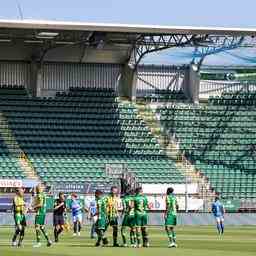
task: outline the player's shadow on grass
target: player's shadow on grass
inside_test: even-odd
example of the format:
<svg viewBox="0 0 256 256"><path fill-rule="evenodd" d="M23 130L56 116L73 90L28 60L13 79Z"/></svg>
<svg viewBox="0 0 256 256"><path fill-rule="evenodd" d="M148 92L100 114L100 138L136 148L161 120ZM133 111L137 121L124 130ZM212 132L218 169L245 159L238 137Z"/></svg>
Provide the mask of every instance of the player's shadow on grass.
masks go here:
<svg viewBox="0 0 256 256"><path fill-rule="evenodd" d="M81 247L90 248L94 248L95 247L96 248L94 244L70 244L72 245L68 245L68 247Z"/></svg>
<svg viewBox="0 0 256 256"><path fill-rule="evenodd" d="M75 244L70 244L72 245L68 245L68 247L78 247L93 248L115 248L119 249L117 248L125 249L123 248L128 249L133 249L133 250L137 248L127 247L126 248L121 246L119 247L114 247L110 245L110 246L99 247L95 247L95 245L81 244L77 245L79 244L73 245ZM148 248L143 248L142 246L142 250L143 249L147 250L145 249L156 248L164 248L164 246L158 245L150 245L150 247Z"/></svg>

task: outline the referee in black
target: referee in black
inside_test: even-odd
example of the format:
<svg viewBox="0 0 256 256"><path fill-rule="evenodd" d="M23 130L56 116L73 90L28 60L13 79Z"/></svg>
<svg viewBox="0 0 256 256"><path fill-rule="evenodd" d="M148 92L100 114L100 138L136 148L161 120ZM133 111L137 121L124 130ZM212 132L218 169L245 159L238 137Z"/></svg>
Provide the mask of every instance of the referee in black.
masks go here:
<svg viewBox="0 0 256 256"><path fill-rule="evenodd" d="M55 200L54 205L53 218L54 232L55 242L57 243L59 240L59 236L64 229L64 214L66 211L65 194L62 192L59 193L59 198Z"/></svg>

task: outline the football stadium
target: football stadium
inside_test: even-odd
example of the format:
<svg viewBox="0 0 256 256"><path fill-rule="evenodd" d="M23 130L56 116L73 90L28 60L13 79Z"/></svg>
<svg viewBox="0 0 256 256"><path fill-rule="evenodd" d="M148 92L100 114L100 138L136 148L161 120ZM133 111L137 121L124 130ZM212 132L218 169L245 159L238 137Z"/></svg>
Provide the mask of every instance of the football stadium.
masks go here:
<svg viewBox="0 0 256 256"><path fill-rule="evenodd" d="M6 256L55 255L150 255L162 254L181 255L256 255L256 66L216 66L204 65L204 59L208 56L235 49L250 49L256 46L255 40L256 28L247 28L160 26L35 20L2 20L0 22L0 255ZM160 54L173 49L194 49L194 56L189 64L150 63L142 62L147 56Z"/></svg>

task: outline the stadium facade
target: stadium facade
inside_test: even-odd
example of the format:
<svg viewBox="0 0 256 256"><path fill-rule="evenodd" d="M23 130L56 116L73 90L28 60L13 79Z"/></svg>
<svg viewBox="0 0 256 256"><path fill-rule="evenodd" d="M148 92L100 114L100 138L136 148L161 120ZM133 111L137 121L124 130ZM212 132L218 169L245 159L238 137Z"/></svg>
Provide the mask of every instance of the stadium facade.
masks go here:
<svg viewBox="0 0 256 256"><path fill-rule="evenodd" d="M174 186L185 211L207 211L214 196L218 193L229 205L236 204L230 211L255 211L256 189L256 167L254 158L256 145L254 112L256 98L254 82L200 80L200 62L182 66L150 65L141 65L140 61L146 54L174 47L199 47L213 49L208 53L241 46L245 38L256 36L256 30L250 29L175 27L105 24L41 21L12 21L0 20L0 75L1 163L0 176L2 184L12 184L13 179L29 184L42 182L55 192L58 184L64 184L58 189L63 190L73 183L69 191L77 189L84 195L90 193L97 187L109 188L111 184L135 186L139 184L157 186L154 193L147 193L161 204L162 186ZM3 192L7 186L1 185ZM188 186L196 188L189 191ZM194 210L193 205L199 206Z"/></svg>

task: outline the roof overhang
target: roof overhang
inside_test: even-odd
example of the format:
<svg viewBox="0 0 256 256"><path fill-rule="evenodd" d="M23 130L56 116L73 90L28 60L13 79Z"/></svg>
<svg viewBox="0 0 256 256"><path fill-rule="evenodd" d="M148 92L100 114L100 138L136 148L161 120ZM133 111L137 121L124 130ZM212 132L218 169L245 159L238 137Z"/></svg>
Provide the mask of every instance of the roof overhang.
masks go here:
<svg viewBox="0 0 256 256"><path fill-rule="evenodd" d="M15 29L24 29L53 30L76 31L89 31L100 32L121 33L125 33L146 34L150 35L169 34L187 34L191 35L198 34L224 35L237 36L256 36L256 28L238 28L216 27L204 27L182 26L168 26L148 25L126 24L97 23L77 22L62 21L30 20L6 20L0 19L0 28Z"/></svg>

